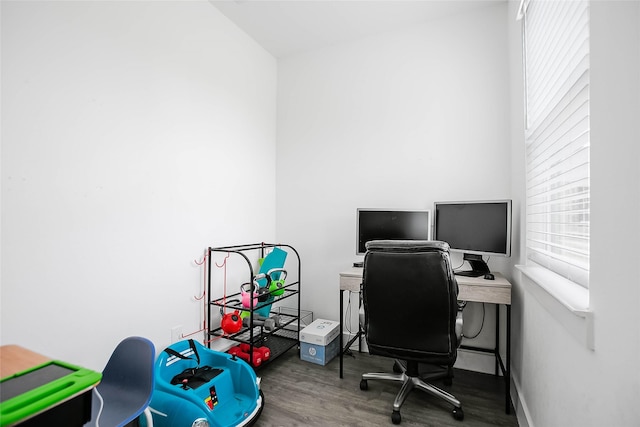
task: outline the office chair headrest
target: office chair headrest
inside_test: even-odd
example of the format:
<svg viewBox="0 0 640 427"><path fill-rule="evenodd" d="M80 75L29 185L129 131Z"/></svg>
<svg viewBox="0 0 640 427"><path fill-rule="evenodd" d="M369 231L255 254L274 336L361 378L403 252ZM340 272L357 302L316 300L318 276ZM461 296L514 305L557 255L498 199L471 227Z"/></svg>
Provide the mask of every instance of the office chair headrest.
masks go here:
<svg viewBox="0 0 640 427"><path fill-rule="evenodd" d="M408 250L409 251L438 250L448 252L450 248L448 243L442 241L428 240L375 240L365 243L366 250L389 251L400 250L404 251Z"/></svg>

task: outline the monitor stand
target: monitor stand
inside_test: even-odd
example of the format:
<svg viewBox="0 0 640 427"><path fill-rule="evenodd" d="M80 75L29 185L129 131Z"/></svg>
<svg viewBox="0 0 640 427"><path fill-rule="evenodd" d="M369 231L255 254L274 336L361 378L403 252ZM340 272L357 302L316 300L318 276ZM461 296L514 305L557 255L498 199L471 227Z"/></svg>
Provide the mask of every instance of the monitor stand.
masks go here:
<svg viewBox="0 0 640 427"><path fill-rule="evenodd" d="M472 269L467 271L455 271L455 275L470 277L478 277L490 273L487 263L483 260L481 255L469 254L465 253L463 256L463 260L468 262L471 266Z"/></svg>

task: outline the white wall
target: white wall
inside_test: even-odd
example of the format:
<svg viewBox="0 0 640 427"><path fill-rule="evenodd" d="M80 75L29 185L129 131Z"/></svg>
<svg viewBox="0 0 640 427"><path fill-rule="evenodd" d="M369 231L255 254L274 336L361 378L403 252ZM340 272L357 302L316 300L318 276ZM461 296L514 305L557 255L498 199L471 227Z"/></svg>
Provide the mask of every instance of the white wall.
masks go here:
<svg viewBox="0 0 640 427"><path fill-rule="evenodd" d="M293 245L302 253L303 307L313 311L316 318L339 319L338 274L358 259L355 254L356 209L360 207L381 208L432 209L435 201L510 198L509 79L505 3L467 15L460 15L395 32L386 33L280 60L278 73L277 214L277 238ZM468 334L480 328L481 306L468 307ZM493 343L493 308L488 306L485 330L489 344ZM489 264L498 271L510 272L509 259L493 258ZM463 262L456 253L455 264Z"/></svg>
<svg viewBox="0 0 640 427"><path fill-rule="evenodd" d="M169 342L171 326L183 325L186 333L200 327L202 306L192 298L202 290L202 271L195 263L206 246L274 239L293 244L302 253L303 305L320 317L338 318L338 273L355 260L355 211L357 207L431 208L435 200L513 197L515 214L522 216L523 182L521 59L519 26L513 19L518 1L485 10L281 60L277 79L278 113L276 122L276 62L206 2L1 2L2 34L2 185L1 344L18 343L48 355L100 370L118 340L133 333L150 337L160 349ZM591 304L595 314L596 351L587 350L513 272L513 372L520 425L539 426L631 426L639 419L640 290L636 244L640 237L640 186L637 118L640 114L640 8L638 2L597 2L592 3L592 217ZM516 221L512 259L491 259L491 268L509 273L511 263L524 262ZM478 306L465 314L473 330L478 321Z"/></svg>
<svg viewBox="0 0 640 427"><path fill-rule="evenodd" d="M640 368L637 361L640 348L640 296L637 243L640 238L640 173L637 168L640 163L638 119L640 115L640 1L593 1L591 5L591 83L590 87L591 153L591 212L590 307L594 312L595 335L595 350L589 350L568 325L572 316L550 298L541 298L533 284L514 274L513 374L519 399L517 403L520 424L539 427L594 426L637 426L640 418ZM512 85L512 104L514 110L521 110L522 101L520 25L511 20L510 26ZM524 175L522 126L513 113L512 124L514 192L521 201L524 197L524 184L520 177ZM518 1L510 4L509 19L514 18ZM522 256L518 262L526 262Z"/></svg>
<svg viewBox="0 0 640 427"><path fill-rule="evenodd" d="M193 298L203 291L202 269L195 264L210 246L273 240L275 236L275 188L276 60L207 2L2 2L2 291L1 344L19 344L49 356L101 370L117 342L129 335L143 335L154 341L159 351L170 343L172 326L182 325L185 334L202 326L203 305Z"/></svg>

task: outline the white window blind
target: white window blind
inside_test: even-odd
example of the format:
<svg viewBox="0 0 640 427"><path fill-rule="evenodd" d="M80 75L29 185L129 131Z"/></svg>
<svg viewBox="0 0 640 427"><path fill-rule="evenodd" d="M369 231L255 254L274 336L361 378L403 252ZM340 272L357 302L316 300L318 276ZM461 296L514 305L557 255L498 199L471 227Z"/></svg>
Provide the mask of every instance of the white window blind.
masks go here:
<svg viewBox="0 0 640 427"><path fill-rule="evenodd" d="M524 8L523 44L525 52L526 124L525 136L527 173L526 181L527 191L526 215L527 221L527 253L528 259L588 288L589 274L589 215L590 211L589 152L589 1L575 1L531 0Z"/></svg>

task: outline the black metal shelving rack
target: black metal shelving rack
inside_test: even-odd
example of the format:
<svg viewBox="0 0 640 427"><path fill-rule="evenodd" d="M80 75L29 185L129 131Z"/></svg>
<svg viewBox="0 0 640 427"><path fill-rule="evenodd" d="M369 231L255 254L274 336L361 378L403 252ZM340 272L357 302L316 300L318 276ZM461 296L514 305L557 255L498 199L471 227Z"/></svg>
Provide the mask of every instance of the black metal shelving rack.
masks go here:
<svg viewBox="0 0 640 427"><path fill-rule="evenodd" d="M250 365L253 366L253 347L267 346L271 353L271 357L256 369L273 360L290 349L299 345L300 305L300 288L301 268L300 257L297 251L291 246L286 244L260 243L208 248L208 260L207 293L209 300L207 313L208 337L209 335L208 345L210 349L212 339L219 337L250 345L249 358ZM246 261L248 269L248 282L252 283L256 274L247 253L258 252L260 257L264 257L267 250L277 247L288 251L288 257L293 254L297 263L297 275L294 281L284 283L284 293L267 302L259 302L254 306L253 298L249 298L250 304L249 308L243 306L241 302L241 292L234 293L217 299L211 299L211 280L212 254L218 252L241 257ZM224 307L228 310L249 311L249 327L243 326L239 332L231 334L225 333L219 325L212 325L212 311L216 307ZM297 298L296 310L292 313L273 312L273 306L271 314L280 316L280 321L275 328L268 330L261 325L257 325L254 321L254 312L270 304L291 298ZM293 277L289 273L286 278Z"/></svg>

